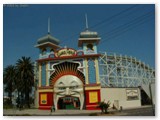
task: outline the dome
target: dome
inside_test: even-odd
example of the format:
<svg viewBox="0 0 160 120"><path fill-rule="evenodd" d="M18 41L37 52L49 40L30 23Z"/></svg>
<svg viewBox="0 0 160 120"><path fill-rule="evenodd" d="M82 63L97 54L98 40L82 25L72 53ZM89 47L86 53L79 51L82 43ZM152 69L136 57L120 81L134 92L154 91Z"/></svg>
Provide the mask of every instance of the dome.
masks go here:
<svg viewBox="0 0 160 120"><path fill-rule="evenodd" d="M80 38L98 38L98 33L97 32L93 32L88 30L85 31L80 33Z"/></svg>
<svg viewBox="0 0 160 120"><path fill-rule="evenodd" d="M54 44L59 45L60 41L59 39L58 41L58 39L54 37L49 34L47 34L47 35L43 37L38 39L37 43L40 44L48 42L50 42Z"/></svg>

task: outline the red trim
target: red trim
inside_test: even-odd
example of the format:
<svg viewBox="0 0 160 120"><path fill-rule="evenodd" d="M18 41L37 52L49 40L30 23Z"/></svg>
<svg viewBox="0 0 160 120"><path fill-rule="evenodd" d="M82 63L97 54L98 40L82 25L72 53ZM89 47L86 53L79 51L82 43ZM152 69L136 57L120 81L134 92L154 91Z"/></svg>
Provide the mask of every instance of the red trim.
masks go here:
<svg viewBox="0 0 160 120"><path fill-rule="evenodd" d="M102 55L100 54L95 54L91 55L87 55L75 56L69 56L59 57L51 58L47 58L36 60L38 62L48 61L55 60L61 60L70 59L81 58L85 58L98 57Z"/></svg>

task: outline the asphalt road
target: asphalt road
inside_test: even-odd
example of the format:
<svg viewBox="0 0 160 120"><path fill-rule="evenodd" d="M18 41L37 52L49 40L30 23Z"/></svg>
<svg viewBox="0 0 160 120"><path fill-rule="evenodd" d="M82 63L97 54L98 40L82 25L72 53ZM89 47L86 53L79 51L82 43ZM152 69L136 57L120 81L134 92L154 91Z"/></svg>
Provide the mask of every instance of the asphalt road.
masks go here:
<svg viewBox="0 0 160 120"><path fill-rule="evenodd" d="M146 107L148 108L143 108L133 109L123 110L122 112L126 114L124 115L121 116L155 116L154 111L156 110L151 107Z"/></svg>
<svg viewBox="0 0 160 120"><path fill-rule="evenodd" d="M153 108L151 106L147 106L147 107L134 108L130 109L125 109L121 111L110 110L109 113L110 114L101 114L101 111L99 110L59 110L55 112L53 112L51 113L50 111L34 109L30 109L22 110L23 111L16 110L16 111L12 109L4 109L3 111L3 115L6 116L16 116L14 115L23 116L29 116L27 115L36 116L154 116L153 112Z"/></svg>

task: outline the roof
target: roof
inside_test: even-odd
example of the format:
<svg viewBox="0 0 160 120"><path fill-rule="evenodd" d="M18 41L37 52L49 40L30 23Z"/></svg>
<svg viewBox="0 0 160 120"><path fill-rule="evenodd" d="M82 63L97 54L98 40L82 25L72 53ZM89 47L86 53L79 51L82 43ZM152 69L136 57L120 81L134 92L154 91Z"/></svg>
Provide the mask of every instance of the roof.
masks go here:
<svg viewBox="0 0 160 120"><path fill-rule="evenodd" d="M35 45L35 47L41 48L49 46L55 49L61 48L61 47L50 42L47 42L43 43Z"/></svg>
<svg viewBox="0 0 160 120"><path fill-rule="evenodd" d="M80 38L98 38L99 37L97 32L93 32L91 31L87 30L85 31L80 33Z"/></svg>
<svg viewBox="0 0 160 120"><path fill-rule="evenodd" d="M58 41L58 39L54 37L49 34L47 34L47 35L43 37L38 39L37 43L40 44L47 42L50 42L54 44L59 45L60 41L59 39Z"/></svg>
<svg viewBox="0 0 160 120"><path fill-rule="evenodd" d="M98 44L100 40L100 37L99 37L97 32L93 32L88 30L87 28L86 30L80 33L79 41L78 42L78 46L81 47L83 43L94 43Z"/></svg>

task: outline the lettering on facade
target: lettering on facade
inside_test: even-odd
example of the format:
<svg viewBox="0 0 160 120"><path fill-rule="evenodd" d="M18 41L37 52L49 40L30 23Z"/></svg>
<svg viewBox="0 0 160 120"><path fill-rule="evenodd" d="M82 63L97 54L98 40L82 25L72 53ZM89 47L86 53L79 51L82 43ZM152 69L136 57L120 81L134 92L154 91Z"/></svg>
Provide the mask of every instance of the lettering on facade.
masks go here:
<svg viewBox="0 0 160 120"><path fill-rule="evenodd" d="M69 48L63 48L65 49L61 49L55 53L55 57L59 57L70 56L75 56L77 54L76 50Z"/></svg>

